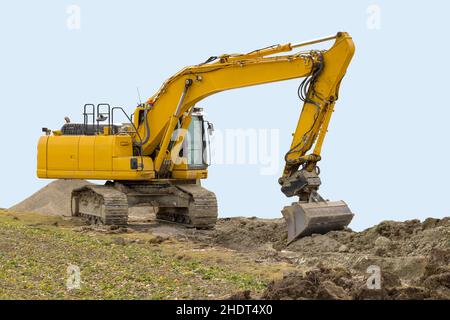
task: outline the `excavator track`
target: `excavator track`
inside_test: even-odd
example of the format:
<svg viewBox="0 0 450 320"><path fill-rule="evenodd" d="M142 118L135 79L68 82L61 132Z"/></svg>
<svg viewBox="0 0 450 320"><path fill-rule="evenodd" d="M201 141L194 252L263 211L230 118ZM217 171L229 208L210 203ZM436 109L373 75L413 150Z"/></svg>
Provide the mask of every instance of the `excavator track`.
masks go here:
<svg viewBox="0 0 450 320"><path fill-rule="evenodd" d="M84 187L77 189L72 192L72 215L85 217L90 222L94 224L117 225L126 225L128 220L128 203L126 195L113 187L114 186L93 186L89 185Z"/></svg>
<svg viewBox="0 0 450 320"><path fill-rule="evenodd" d="M161 221L173 223L189 227L206 229L213 228L217 220L217 202L215 194L195 183L188 183L180 184L168 180L163 182L154 183L132 182L116 182L101 186L88 185L72 192L72 215L84 217L90 222L108 225L126 225L128 220L128 207L137 205L146 204L158 209L155 217Z"/></svg>
<svg viewBox="0 0 450 320"><path fill-rule="evenodd" d="M198 185L192 184L187 184L183 185L176 185L177 188L190 196L189 206L186 208L162 207L158 210L157 219L182 224L189 227L204 228L206 229L214 227L217 220L218 212L216 197L214 193Z"/></svg>

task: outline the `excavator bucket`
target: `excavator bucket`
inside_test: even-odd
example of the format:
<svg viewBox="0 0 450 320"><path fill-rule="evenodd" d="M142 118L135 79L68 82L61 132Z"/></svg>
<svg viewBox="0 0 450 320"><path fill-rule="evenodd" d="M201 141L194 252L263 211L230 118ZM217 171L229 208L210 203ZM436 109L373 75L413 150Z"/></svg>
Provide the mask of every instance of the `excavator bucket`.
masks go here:
<svg viewBox="0 0 450 320"><path fill-rule="evenodd" d="M335 230L340 230L346 227L351 221L354 215L344 201L320 201L318 202L303 203L299 202L283 208L282 213L287 223L288 233L288 244L300 237L315 234L323 234Z"/></svg>

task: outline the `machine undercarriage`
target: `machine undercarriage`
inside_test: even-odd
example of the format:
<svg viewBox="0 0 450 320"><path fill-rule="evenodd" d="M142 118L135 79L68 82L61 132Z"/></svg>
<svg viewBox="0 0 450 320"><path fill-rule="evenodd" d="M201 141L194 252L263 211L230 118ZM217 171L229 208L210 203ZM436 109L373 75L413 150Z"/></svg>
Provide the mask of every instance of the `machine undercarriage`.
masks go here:
<svg viewBox="0 0 450 320"><path fill-rule="evenodd" d="M103 186L88 185L72 192L72 215L85 217L89 222L110 225L126 225L128 221L128 207L146 204L156 208L156 218L159 220L202 229L213 228L217 220L217 202L215 194L202 187L194 181L159 180L155 182L118 181L108 182Z"/></svg>

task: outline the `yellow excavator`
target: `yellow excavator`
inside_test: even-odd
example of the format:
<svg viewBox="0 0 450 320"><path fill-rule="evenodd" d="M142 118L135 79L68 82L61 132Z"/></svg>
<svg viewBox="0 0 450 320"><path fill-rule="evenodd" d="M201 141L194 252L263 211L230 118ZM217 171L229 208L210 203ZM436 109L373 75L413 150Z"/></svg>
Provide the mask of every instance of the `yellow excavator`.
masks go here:
<svg viewBox="0 0 450 320"><path fill-rule="evenodd" d="M133 114L129 116L122 107L112 107L108 104L85 104L83 112L84 123L71 123L68 117L60 130L43 129L44 134L38 142L37 173L38 178L107 180L106 185L90 185L74 190L72 194L72 215L86 217L90 222L111 225L126 225L128 220L128 207L137 205L148 204L157 208L156 219L198 228L213 228L216 222L218 214L216 195L202 187L199 180L207 178L208 136L213 129L212 124L205 120L197 103L208 96L226 90L304 77L297 92L304 105L289 150L285 156L285 166L279 181L283 193L289 197L297 196L299 200L281 211L287 222L289 242L301 236L341 229L350 224L353 214L343 201L326 201L317 193L321 183L317 163L321 158L321 149L338 95L340 84L354 53L354 44L351 37L346 32L340 32L333 36L297 44L274 45L244 54L226 54L209 58L203 63L185 68L167 80L155 95L137 106ZM304 51L297 49L327 41L335 41L329 49ZM114 119L118 113L125 115L128 120L123 124L115 124Z"/></svg>

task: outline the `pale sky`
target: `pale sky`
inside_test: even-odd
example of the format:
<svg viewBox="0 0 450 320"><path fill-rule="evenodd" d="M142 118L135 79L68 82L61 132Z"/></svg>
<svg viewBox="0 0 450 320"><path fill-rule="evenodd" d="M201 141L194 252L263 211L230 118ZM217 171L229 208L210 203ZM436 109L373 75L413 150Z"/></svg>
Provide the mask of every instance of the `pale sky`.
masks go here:
<svg viewBox="0 0 450 320"><path fill-rule="evenodd" d="M450 62L447 58L450 4L446 1L344 1L278 1L120 1L18 1L3 2L0 12L1 49L0 54L0 100L2 113L0 207L9 207L44 186L48 181L36 178L36 144L43 127L59 129L65 116L80 121L83 103L110 102L132 112L138 100L136 90L138 86L144 99L152 95L166 79L184 66L200 63L210 56L225 53L246 52L277 43L298 42L345 31L351 34L356 44L356 54L344 80L323 150L323 159L320 163L323 185L320 191L325 198L346 201L356 214L351 226L358 231L386 219L393 220L449 216L449 207L447 203L450 155L448 148L450 107L446 98ZM261 176L261 164L235 165L218 164L210 168L210 178L203 184L218 195L220 217L241 215L273 218L281 216L280 209L293 201L281 193L277 182L301 106L296 92L300 79L217 94L200 103L217 130L251 129L279 131L279 173ZM69 4L80 7L80 29L70 29L67 10Z"/></svg>

